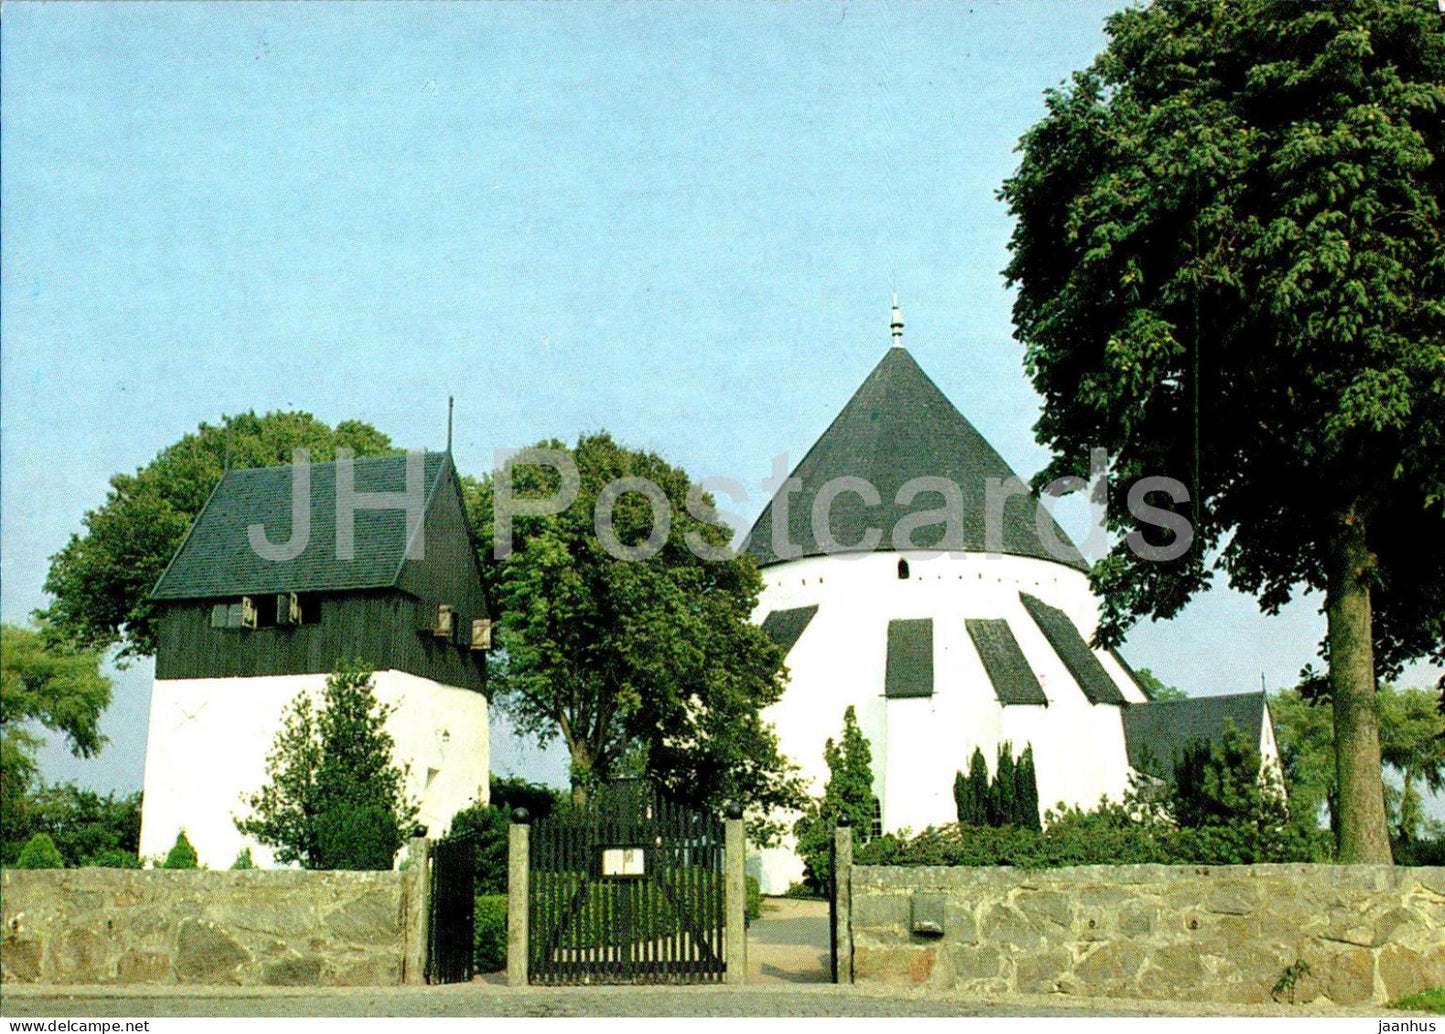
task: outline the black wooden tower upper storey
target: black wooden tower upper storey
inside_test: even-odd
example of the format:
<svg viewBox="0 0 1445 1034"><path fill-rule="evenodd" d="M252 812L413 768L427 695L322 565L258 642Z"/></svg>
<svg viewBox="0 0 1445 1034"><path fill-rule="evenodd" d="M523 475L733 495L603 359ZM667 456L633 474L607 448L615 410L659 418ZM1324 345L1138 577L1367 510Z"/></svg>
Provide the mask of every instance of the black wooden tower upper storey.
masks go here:
<svg viewBox="0 0 1445 1034"><path fill-rule="evenodd" d="M309 532L279 560L276 549L255 548L253 525L264 529L267 542L279 547L293 541L293 468L289 466L229 471L217 486L151 595L160 607L157 679L208 678L325 673L342 661L362 660L379 670L394 669L445 684L483 691L490 629L479 560L466 515L461 486L449 453L427 453L419 458L423 502L420 544L409 541L407 513L401 503L407 488L408 456L357 459L352 463L354 500L350 556L345 546L345 503L338 508L338 464L309 464Z"/></svg>

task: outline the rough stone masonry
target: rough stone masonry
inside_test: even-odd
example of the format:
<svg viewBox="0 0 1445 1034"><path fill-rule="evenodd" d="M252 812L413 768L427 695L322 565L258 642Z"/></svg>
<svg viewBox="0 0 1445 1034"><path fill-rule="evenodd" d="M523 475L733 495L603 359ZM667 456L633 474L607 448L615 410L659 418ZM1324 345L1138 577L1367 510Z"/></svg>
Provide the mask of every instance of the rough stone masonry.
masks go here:
<svg viewBox="0 0 1445 1034"><path fill-rule="evenodd" d="M4 927L0 966L2 981L87 984L144 983L271 985L383 985L403 982L409 943L418 933L407 920L408 874L395 872L310 872L295 870L210 871L86 869L44 871L5 870L0 876L0 903Z"/></svg>
<svg viewBox="0 0 1445 1034"><path fill-rule="evenodd" d="M1445 986L1445 868L1401 868L1385 866L1274 865L1209 867L1143 865L1027 871L1006 868L854 867L851 878L855 979L861 983L919 986L960 992L1076 995L1246 1003L1268 1002L1276 991L1283 1002L1384 1003L1425 988Z"/></svg>

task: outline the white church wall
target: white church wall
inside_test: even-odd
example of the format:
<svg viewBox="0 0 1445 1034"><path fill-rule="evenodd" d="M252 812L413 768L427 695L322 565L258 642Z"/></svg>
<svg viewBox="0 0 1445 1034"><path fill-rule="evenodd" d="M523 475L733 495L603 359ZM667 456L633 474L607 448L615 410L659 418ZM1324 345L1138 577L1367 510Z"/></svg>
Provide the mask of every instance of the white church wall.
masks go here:
<svg viewBox="0 0 1445 1034"><path fill-rule="evenodd" d="M226 869L248 845L258 866L273 864L272 850L241 836L232 818L246 810L241 798L259 790L266 780L265 763L287 706L303 690L319 700L326 678L324 674L217 679L157 680L153 687L147 750L140 849L141 857L165 856L183 828L205 866ZM454 813L471 802L487 800L489 751L488 706L484 696L471 690L445 686L402 672L387 670L374 675L375 695L380 702L397 706L386 726L396 743L396 760L409 767L405 792L421 805L417 821L439 836Z"/></svg>
<svg viewBox="0 0 1445 1034"><path fill-rule="evenodd" d="M755 615L760 622L772 611L814 605L820 608L789 655L790 683L782 699L763 715L776 726L782 751L800 765L812 795L820 796L829 773L821 755L826 739L840 736L844 709L852 704L872 748L875 791L882 803L884 829L891 832L954 821L953 778L979 747L993 770L999 741L1010 740L1016 754L1033 743L1041 801L1050 807L1059 800L1090 807L1105 793L1117 797L1127 785L1128 768L1119 707L1090 704L1020 602L1020 590L1064 611L1086 637L1097 625L1097 607L1084 574L1066 566L1024 557L881 552L805 558L764 569L765 588ZM1006 618L1050 700L1049 707L1000 705L965 627L966 618ZM934 696L889 700L883 697L889 620L930 617L934 623ZM763 892L779 893L802 876L790 845L762 852ZM1143 695L1112 658L1096 654L1127 698L1143 702ZM898 578L898 560L908 562L908 579Z"/></svg>

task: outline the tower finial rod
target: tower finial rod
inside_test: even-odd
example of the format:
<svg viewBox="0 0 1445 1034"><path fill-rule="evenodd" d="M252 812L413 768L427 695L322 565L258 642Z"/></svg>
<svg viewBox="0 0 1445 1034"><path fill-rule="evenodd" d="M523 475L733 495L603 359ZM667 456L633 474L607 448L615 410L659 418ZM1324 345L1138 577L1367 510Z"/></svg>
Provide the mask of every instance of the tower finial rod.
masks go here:
<svg viewBox="0 0 1445 1034"><path fill-rule="evenodd" d="M453 414L454 397L449 395L448 400L447 423L446 446L446 451L450 454L452 450Z"/></svg>
<svg viewBox="0 0 1445 1034"><path fill-rule="evenodd" d="M893 295L892 314L890 327L893 347L902 347L902 334L904 325L901 316L896 291Z"/></svg>

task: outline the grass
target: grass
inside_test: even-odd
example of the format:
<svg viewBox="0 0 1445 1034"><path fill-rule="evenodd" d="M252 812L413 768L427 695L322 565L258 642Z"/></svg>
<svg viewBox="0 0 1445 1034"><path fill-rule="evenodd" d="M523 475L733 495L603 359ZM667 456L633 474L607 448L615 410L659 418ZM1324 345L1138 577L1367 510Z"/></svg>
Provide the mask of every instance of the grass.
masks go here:
<svg viewBox="0 0 1445 1034"><path fill-rule="evenodd" d="M1429 1012L1445 1015L1445 987L1431 988L1412 995L1403 997L1391 1003L1391 1007L1395 1008Z"/></svg>

